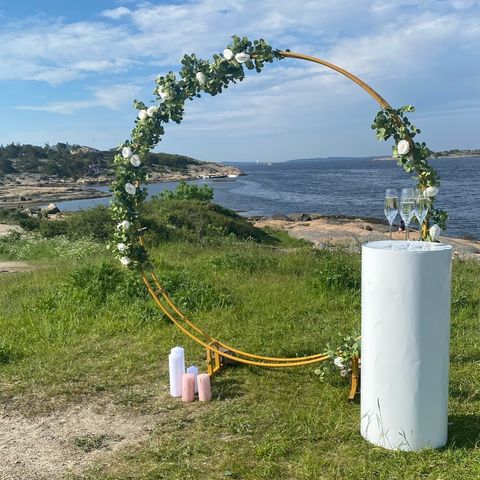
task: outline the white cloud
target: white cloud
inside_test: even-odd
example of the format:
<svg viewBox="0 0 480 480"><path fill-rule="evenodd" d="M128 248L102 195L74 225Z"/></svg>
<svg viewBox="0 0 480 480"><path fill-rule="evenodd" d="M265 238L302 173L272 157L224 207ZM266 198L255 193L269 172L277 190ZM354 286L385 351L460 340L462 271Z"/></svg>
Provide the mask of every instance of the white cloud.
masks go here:
<svg viewBox="0 0 480 480"><path fill-rule="evenodd" d="M42 105L22 105L15 107L18 110L22 110L41 111L66 115L72 115L81 110L104 107L113 110L118 110L121 108L132 104L132 100L141 90L139 86L129 85L113 85L96 89L93 91L93 95L90 99L73 101L66 101L54 102Z"/></svg>
<svg viewBox="0 0 480 480"><path fill-rule="evenodd" d="M35 80L56 86L80 79L87 92L76 92L73 99L45 101L37 98L18 108L68 114L98 107L117 110L126 109L135 95L143 94L146 102L150 101L153 82L145 78L177 68L182 54L195 52L205 58L225 47L233 33L266 40L276 47L318 56L346 68L373 86L393 104L417 103L427 122L436 112L444 116L462 114L461 106L480 96L480 8L477 2L466 0L343 0L302 1L284 0L241 1L233 0L192 0L182 3L151 2L147 3L131 2L99 13L96 21L69 22L59 19L23 22L7 25L0 32L2 42L0 80ZM231 137L277 131L280 150L288 151L291 131L322 135L322 130L329 130L331 137L324 142L345 144L342 133L355 128L360 117L368 130L370 117L377 107L371 99L343 77L320 66L294 60L288 60L267 66L261 76L251 72L243 85L231 87L220 99L215 97L189 103L182 132L202 134L206 145L215 143L216 131ZM172 150L186 145L175 126L168 126L167 141L172 138ZM99 81L103 84L114 83L114 89L98 88ZM131 128L129 112L125 117L125 131ZM112 139L119 134L112 131Z"/></svg>
<svg viewBox="0 0 480 480"><path fill-rule="evenodd" d="M112 9L106 10L102 12L101 13L102 16L116 20L120 19L120 18L128 15L132 12L127 8L122 6Z"/></svg>

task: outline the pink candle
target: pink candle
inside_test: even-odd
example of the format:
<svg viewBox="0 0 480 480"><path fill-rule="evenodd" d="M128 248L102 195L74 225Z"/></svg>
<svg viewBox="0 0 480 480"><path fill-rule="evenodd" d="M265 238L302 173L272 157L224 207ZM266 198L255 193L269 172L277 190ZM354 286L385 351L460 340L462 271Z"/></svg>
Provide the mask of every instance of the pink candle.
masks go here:
<svg viewBox="0 0 480 480"><path fill-rule="evenodd" d="M193 374L185 373L182 377L182 402L193 402L195 397L195 378Z"/></svg>
<svg viewBox="0 0 480 480"><path fill-rule="evenodd" d="M199 374L197 378L198 388L198 392L199 400L202 401L210 401L212 398L210 379L210 376L207 374Z"/></svg>

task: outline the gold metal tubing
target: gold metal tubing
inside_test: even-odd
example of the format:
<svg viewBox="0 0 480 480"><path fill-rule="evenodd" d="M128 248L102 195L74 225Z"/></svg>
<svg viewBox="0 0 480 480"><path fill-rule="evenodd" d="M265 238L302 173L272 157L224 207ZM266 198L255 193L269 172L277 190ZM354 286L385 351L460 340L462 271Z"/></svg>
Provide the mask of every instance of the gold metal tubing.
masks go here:
<svg viewBox="0 0 480 480"><path fill-rule="evenodd" d="M239 350L212 337L197 326L190 320L179 310L165 291L161 286L154 272L150 272L156 286L168 304L188 325L211 342L214 342L227 349L237 354L252 358L269 361L285 362L285 363L318 358L322 358L324 355L323 353L306 356L296 357L271 357L253 354ZM155 296L156 292L154 292Z"/></svg>
<svg viewBox="0 0 480 480"><path fill-rule="evenodd" d="M327 360L329 356L325 355L316 359L286 363L273 363L253 361L231 355L226 352L223 352L201 340L190 332L182 325L178 321L164 306L156 296L154 291L149 284L147 279L144 277L144 282L150 294L167 317L186 335L205 348L223 357L228 358L238 363L246 364L256 366L274 368L278 368L300 366L321 362Z"/></svg>
<svg viewBox="0 0 480 480"><path fill-rule="evenodd" d="M281 51L280 54L285 57L299 59L308 61L319 64L336 71L341 74L345 76L357 84L366 91L380 104L382 108L391 108L387 101L371 87L360 79L351 73L344 69L334 64L321 59L315 57L294 52L285 51Z"/></svg>

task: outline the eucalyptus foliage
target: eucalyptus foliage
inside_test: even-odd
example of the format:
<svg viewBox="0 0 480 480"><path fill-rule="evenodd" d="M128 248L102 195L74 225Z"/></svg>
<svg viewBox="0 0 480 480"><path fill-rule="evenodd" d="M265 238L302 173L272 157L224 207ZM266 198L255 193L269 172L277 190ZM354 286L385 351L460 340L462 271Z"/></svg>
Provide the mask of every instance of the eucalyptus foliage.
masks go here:
<svg viewBox="0 0 480 480"><path fill-rule="evenodd" d="M122 264L131 268L145 269L149 266L148 254L138 240L143 234L143 229L139 221L138 208L147 196L146 186L147 172L145 162L151 149L160 142L165 132L164 125L171 122L180 123L183 119L185 103L206 93L213 96L219 94L230 85L242 81L245 77L245 70L254 70L260 74L266 63L285 58L282 51L274 49L262 39L251 41L244 37L233 36L232 41L221 54L214 54L211 60L200 59L195 54L185 55L181 61L182 66L178 74L171 72L156 78L155 97L155 105L149 106L138 100L134 100L134 106L139 112L130 138L120 145L120 151L114 158L116 176L111 186L113 197L111 209L113 218L117 225L111 246ZM412 139L419 131L403 116L404 112L414 110L410 105L397 110L385 109L377 115L373 127L377 129L377 138L384 140L393 137L397 142L402 139L407 139L411 144L411 156L398 155L394 147L394 155L407 172L417 172L420 188L439 184L438 175L428 164L426 160L430 152L424 144L413 143ZM431 213L432 219L444 226L447 213L436 210Z"/></svg>
<svg viewBox="0 0 480 480"><path fill-rule="evenodd" d="M425 142L421 143L413 140L417 134L421 134L421 130L411 123L405 113L415 111L415 107L411 105L407 105L398 109L388 108L383 109L378 112L371 128L376 130L376 135L378 140L385 141L391 138L395 139L395 145L393 148L393 156L397 161L398 165L402 166L406 172L416 174L413 178L417 180L417 186L420 190L425 191L430 187L440 187L440 179L437 171L429 164L427 159L432 156L432 152L427 146ZM430 223L437 224L442 230L446 230L446 223L449 215L446 211L434 208L435 196L429 197L430 206L427 216L422 227L422 238L427 239L429 235L428 228ZM407 141L410 147L407 153L401 154L397 146L401 140Z"/></svg>

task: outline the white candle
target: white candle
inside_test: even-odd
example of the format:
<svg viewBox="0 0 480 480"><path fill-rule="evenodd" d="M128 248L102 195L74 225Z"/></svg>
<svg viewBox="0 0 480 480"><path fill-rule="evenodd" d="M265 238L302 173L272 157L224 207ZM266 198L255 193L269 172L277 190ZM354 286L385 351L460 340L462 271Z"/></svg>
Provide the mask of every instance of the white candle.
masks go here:
<svg viewBox="0 0 480 480"><path fill-rule="evenodd" d="M169 371L170 389L170 393L172 397L181 397L182 393L182 377L185 371L184 349L181 347L176 347L171 350L169 357Z"/></svg>
<svg viewBox="0 0 480 480"><path fill-rule="evenodd" d="M186 371L187 373L192 374L194 375L195 383L195 393L198 393L198 379L197 381L198 373L199 371L197 366L193 365L189 367L188 367Z"/></svg>

